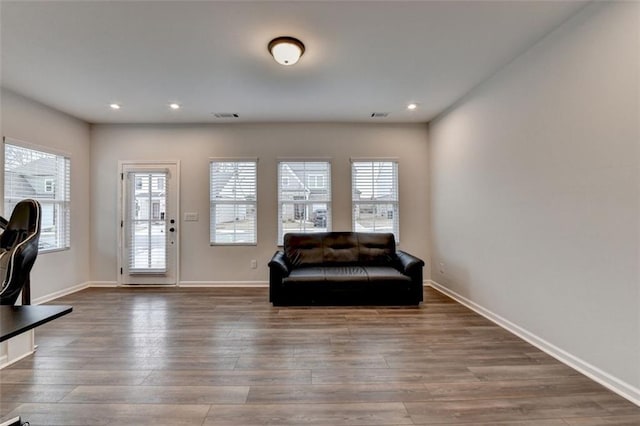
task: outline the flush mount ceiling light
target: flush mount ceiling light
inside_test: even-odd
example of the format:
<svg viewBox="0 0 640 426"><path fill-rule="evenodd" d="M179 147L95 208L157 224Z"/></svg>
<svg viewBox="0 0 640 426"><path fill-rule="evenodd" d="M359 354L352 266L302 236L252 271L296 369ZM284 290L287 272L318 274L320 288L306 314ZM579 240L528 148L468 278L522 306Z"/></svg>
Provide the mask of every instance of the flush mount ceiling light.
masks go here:
<svg viewBox="0 0 640 426"><path fill-rule="evenodd" d="M282 37L278 37L270 41L268 45L268 49L271 54L278 63L286 66L293 65L298 62L299 59L305 51L305 46L301 41L292 37L284 36Z"/></svg>
<svg viewBox="0 0 640 426"><path fill-rule="evenodd" d="M412 110L418 109L417 108L417 104L413 103L411 103L407 105L407 109Z"/></svg>
<svg viewBox="0 0 640 426"><path fill-rule="evenodd" d="M177 103L170 103L169 105L170 109L175 110L177 110L181 108L181 105Z"/></svg>
<svg viewBox="0 0 640 426"><path fill-rule="evenodd" d="M116 103L113 103L109 105L111 109L115 110L119 110L121 107L120 105Z"/></svg>

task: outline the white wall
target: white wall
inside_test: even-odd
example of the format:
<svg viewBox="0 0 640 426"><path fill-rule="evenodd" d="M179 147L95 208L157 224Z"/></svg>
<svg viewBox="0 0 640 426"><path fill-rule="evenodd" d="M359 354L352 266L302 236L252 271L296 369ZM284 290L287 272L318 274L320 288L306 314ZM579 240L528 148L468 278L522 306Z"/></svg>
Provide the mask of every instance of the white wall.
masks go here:
<svg viewBox="0 0 640 426"><path fill-rule="evenodd" d="M640 3L593 3L483 84L430 125L431 212L433 279L453 291L578 358L608 381L640 401L640 280L639 265L640 219L639 198L640 88ZM444 274L439 273L439 262L444 263Z"/></svg>
<svg viewBox="0 0 640 426"><path fill-rule="evenodd" d="M424 259L428 258L428 202L427 125L403 125L325 124L304 123L296 124L163 125L96 125L92 127L91 144L91 201L92 276L94 281L113 282L117 280L117 210L118 160L181 160L181 212L199 212L199 222L180 222L181 238L181 282L194 283L253 281L268 282L268 262L276 249L277 227L277 194L276 169L278 157L330 157L332 162L333 230L351 230L350 157L397 157L399 161L401 248ZM258 245L246 247L209 246L209 191L208 174L210 157L258 157ZM258 269L250 269L250 259L258 259Z"/></svg>
<svg viewBox="0 0 640 426"><path fill-rule="evenodd" d="M1 107L2 135L11 138L69 154L71 159L71 246L70 250L39 254L31 274L32 301L84 284L90 280L89 257L89 170L90 128L89 124L7 90L1 89ZM4 188L4 169L0 174L0 188ZM11 213L6 211L6 217Z"/></svg>

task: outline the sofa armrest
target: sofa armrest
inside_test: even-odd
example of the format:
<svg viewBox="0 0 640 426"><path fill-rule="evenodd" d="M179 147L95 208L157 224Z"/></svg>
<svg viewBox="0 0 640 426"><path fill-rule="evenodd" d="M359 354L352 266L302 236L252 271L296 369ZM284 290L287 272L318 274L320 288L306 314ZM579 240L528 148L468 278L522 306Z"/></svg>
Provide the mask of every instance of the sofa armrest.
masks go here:
<svg viewBox="0 0 640 426"><path fill-rule="evenodd" d="M398 250L396 253L400 264L401 270L405 275L413 276L417 271L421 271L425 264L424 261L414 256L403 251Z"/></svg>
<svg viewBox="0 0 640 426"><path fill-rule="evenodd" d="M278 272L282 277L287 277L290 273L290 271L285 258L284 252L278 250L273 256L271 260L268 264L269 268L273 270Z"/></svg>
<svg viewBox="0 0 640 426"><path fill-rule="evenodd" d="M412 292L416 301L423 301L424 296L423 293L423 268L425 265L424 261L414 256L399 250L396 253L399 264L399 268L401 272L410 277L412 284Z"/></svg>
<svg viewBox="0 0 640 426"><path fill-rule="evenodd" d="M274 303L274 306L281 303L282 295L282 280L290 275L290 270L287 264L284 252L280 251L276 251L268 265L270 269L269 282L269 301Z"/></svg>

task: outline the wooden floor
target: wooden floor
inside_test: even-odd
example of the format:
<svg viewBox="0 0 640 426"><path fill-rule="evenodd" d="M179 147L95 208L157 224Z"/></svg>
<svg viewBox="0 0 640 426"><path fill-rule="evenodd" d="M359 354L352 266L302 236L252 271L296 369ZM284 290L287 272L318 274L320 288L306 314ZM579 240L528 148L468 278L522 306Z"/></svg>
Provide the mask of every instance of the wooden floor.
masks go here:
<svg viewBox="0 0 640 426"><path fill-rule="evenodd" d="M273 308L267 301L267 289L177 289L173 288L101 289L91 288L54 301L73 305L75 312L37 329L37 353L0 372L0 413L3 420L18 414L33 425L373 425L418 425L451 424L540 426L595 425L640 425L640 408L616 395L455 302L429 288L425 290L425 303L419 308Z"/></svg>

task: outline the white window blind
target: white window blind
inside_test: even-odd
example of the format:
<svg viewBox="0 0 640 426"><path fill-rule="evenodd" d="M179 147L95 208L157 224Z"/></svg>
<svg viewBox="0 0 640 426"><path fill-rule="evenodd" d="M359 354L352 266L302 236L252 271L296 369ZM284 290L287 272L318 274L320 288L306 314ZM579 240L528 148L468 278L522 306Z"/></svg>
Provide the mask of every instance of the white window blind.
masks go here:
<svg viewBox="0 0 640 426"><path fill-rule="evenodd" d="M42 207L41 226L41 232L39 242L40 251L45 251L70 248L70 159L67 157L11 144L7 142L5 146L4 163L5 167L4 186L4 209L7 219L17 203L24 199L30 198L39 201Z"/></svg>
<svg viewBox="0 0 640 426"><path fill-rule="evenodd" d="M278 167L278 215L279 219L278 228L278 244L282 244L284 234L291 232L325 232L331 230L331 167L329 161L280 161Z"/></svg>
<svg viewBox="0 0 640 426"><path fill-rule="evenodd" d="M397 243L399 239L399 212L398 189L398 163L394 161L352 161L352 222L353 230L357 232L380 232L393 233Z"/></svg>
<svg viewBox="0 0 640 426"><path fill-rule="evenodd" d="M164 171L152 172L129 172L127 176L128 182L134 182L134 185L129 185L128 210L128 239L129 263L128 270L130 274L144 274L148 273L157 274L165 273L167 269L167 225L166 211L167 201L166 182L168 173Z"/></svg>
<svg viewBox="0 0 640 426"><path fill-rule="evenodd" d="M256 212L257 208L257 161L238 161L214 160L210 163L210 244L257 244Z"/></svg>

